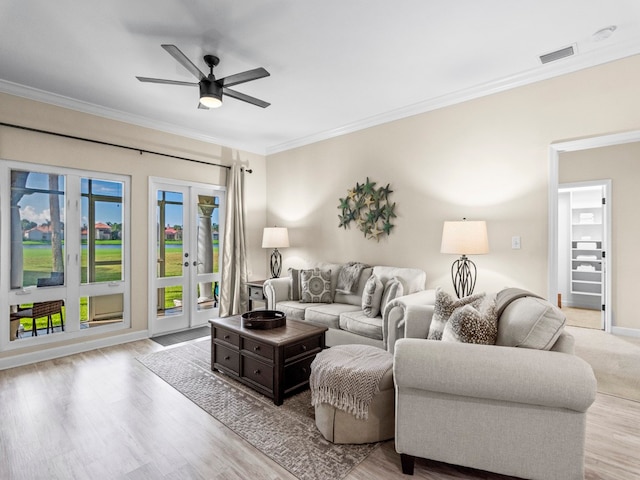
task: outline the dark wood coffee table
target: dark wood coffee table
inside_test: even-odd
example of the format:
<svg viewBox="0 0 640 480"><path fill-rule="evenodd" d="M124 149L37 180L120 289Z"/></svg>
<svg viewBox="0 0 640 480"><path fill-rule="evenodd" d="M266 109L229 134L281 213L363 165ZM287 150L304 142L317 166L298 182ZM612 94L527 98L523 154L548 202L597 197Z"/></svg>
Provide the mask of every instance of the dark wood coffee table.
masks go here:
<svg viewBox="0 0 640 480"><path fill-rule="evenodd" d="M209 320L211 327L211 368L225 373L272 399L276 405L282 405L285 396L308 387L311 363L317 354L325 348L325 333L328 329L306 322L287 319L285 326L267 330L249 329L242 327L240 315Z"/></svg>

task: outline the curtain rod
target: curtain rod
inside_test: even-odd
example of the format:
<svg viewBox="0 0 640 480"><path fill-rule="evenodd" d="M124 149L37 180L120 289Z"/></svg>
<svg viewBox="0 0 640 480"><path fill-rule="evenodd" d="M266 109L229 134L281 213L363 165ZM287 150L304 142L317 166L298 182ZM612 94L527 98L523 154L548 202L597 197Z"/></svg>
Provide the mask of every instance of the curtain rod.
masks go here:
<svg viewBox="0 0 640 480"><path fill-rule="evenodd" d="M231 168L230 166L221 164L207 162L169 154L118 144L92 139L55 132L28 127L19 125L0 122L0 126L2 126L19 129L39 133L57 136L64 138L83 141L97 144L125 149L139 152L141 155L145 153L168 157L201 164L229 169ZM241 170L252 174L252 169L247 169L243 167Z"/></svg>

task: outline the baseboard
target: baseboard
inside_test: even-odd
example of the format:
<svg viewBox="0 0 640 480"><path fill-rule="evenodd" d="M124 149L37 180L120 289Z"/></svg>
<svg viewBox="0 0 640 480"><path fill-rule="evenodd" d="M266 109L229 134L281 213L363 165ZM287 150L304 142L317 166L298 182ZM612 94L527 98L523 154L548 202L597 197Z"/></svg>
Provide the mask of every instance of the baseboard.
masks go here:
<svg viewBox="0 0 640 480"><path fill-rule="evenodd" d="M53 359L97 349L131 342L149 338L149 331L146 329L125 334L112 336L58 347L50 348L28 353L20 354L5 358L0 359L0 370L16 367Z"/></svg>
<svg viewBox="0 0 640 480"><path fill-rule="evenodd" d="M624 327L619 327L613 326L611 330L611 333L615 335L634 337L640 338L640 329L636 329Z"/></svg>

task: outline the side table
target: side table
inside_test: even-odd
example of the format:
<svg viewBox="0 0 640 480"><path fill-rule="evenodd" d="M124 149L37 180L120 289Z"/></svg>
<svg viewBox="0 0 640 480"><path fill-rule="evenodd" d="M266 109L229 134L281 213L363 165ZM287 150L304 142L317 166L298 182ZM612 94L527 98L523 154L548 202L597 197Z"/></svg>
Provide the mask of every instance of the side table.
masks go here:
<svg viewBox="0 0 640 480"><path fill-rule="evenodd" d="M264 302L266 307L266 300L263 293L263 285L266 280L254 280L246 283L248 290L249 297L248 301L248 305L249 311L253 310L253 302L256 301Z"/></svg>

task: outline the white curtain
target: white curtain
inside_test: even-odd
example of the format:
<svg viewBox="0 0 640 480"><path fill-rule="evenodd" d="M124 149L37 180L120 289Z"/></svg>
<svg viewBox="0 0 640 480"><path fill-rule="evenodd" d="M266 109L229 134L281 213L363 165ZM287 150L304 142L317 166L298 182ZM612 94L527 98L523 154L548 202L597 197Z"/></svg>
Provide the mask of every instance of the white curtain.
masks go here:
<svg viewBox="0 0 640 480"><path fill-rule="evenodd" d="M223 317L244 313L247 309L248 297L246 284L248 279L246 256L245 226L244 213L244 188L243 173L239 164L233 164L227 176L226 213L225 219L220 303L219 315Z"/></svg>

